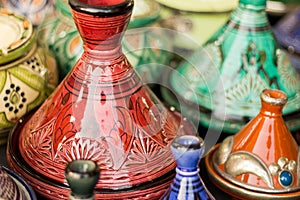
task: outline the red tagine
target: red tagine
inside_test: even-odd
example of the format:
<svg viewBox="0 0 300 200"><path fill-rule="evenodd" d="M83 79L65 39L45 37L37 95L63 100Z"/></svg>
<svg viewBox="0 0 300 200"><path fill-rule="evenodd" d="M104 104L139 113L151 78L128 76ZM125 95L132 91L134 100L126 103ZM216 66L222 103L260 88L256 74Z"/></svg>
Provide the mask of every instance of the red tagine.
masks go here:
<svg viewBox="0 0 300 200"><path fill-rule="evenodd" d="M20 122L11 135L8 148L8 159L12 168L26 178L36 191L43 197L54 199L67 199L70 191L64 175L65 166L73 160L82 159L95 161L100 166L100 178L95 187L95 193L96 199L154 199L161 196L174 177L174 169L176 165L169 149L170 142L178 135L185 134L186 130L179 131L182 122L181 117L168 110L163 105L147 86L145 86L122 52L121 47L121 40L131 16L133 5L133 0L104 0L100 1L92 0L69 0L74 20L84 43L84 52L82 56L56 90L37 111Z"/></svg>

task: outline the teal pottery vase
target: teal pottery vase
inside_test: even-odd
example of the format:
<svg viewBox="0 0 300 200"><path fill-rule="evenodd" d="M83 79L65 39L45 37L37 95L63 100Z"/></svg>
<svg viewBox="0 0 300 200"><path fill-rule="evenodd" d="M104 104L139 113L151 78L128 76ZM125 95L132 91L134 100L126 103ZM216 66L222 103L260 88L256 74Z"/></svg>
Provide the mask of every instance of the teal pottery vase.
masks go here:
<svg viewBox="0 0 300 200"><path fill-rule="evenodd" d="M0 144L5 143L7 135L10 130L19 119L27 113L41 104L54 89L57 83L57 78L56 64L54 58L47 52L37 46L35 29L27 18L5 10L0 10L0 27L1 31L0 36L0 115Z"/></svg>
<svg viewBox="0 0 300 200"><path fill-rule="evenodd" d="M205 187L203 184L199 174L200 172L199 166L200 160L204 152L204 141L199 137L190 135L186 135L175 138L172 142L170 147L177 164L176 171L176 175L173 182L161 198L161 200L176 200L180 199L185 200L190 200L194 199L203 200L207 200L214 199L210 193Z"/></svg>
<svg viewBox="0 0 300 200"><path fill-rule="evenodd" d="M182 113L189 116L202 125L229 133L235 133L239 130L252 118L256 115L260 108L260 103L259 94L266 88L272 88L284 91L287 95L289 100L283 112L287 125L291 131L295 131L300 128L300 123L298 115L300 106L300 78L294 67L293 67L287 54L280 48L275 40L266 15L266 0L240 0L238 6L231 14L229 21L210 38L203 47L196 50L187 60L178 66L177 71L170 73L168 80L172 90L185 104L179 105L169 91L163 90L163 97L169 104L173 105L178 109L182 106L187 108L187 113ZM200 113L196 113L192 110L188 110L190 105L195 105L199 107Z"/></svg>
<svg viewBox="0 0 300 200"><path fill-rule="evenodd" d="M71 189L71 192L69 196L69 200L91 200L95 199L94 189L98 181L100 172L99 165L98 167L97 163L90 160L74 160L67 164L65 171L65 176L68 183Z"/></svg>
<svg viewBox="0 0 300 200"><path fill-rule="evenodd" d="M132 64L140 74L145 82L155 82L162 73L156 69L162 65L168 64L170 55L166 52L171 49L171 42L163 35L159 29L153 27L154 22L160 17L160 7L158 3L148 0L140 0L135 3L132 19L129 24L129 29L126 33L123 40L123 47L124 53ZM72 18L70 8L66 0L57 0L55 3L55 11L49 15L47 19L39 27L39 43L50 50L55 56L58 64L60 81L62 80L72 68L73 66L83 53L82 42Z"/></svg>
<svg viewBox="0 0 300 200"><path fill-rule="evenodd" d="M52 11L53 9L53 0L0 0L0 8L1 6L1 2L3 8L10 11L26 17L26 18L30 20L33 25L36 26L40 25L44 20L47 15L47 13Z"/></svg>

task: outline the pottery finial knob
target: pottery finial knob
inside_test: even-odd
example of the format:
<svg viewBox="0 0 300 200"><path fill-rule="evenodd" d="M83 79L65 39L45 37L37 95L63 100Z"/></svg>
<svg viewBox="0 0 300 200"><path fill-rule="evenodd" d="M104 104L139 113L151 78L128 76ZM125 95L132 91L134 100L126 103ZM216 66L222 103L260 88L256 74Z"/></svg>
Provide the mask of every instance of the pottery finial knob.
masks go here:
<svg viewBox="0 0 300 200"><path fill-rule="evenodd" d="M65 171L65 175L68 183L71 189L71 193L69 197L70 200L90 200L94 199L94 191L93 191L96 184L98 182L100 170L98 166L94 161L88 160L74 160L67 165Z"/></svg>

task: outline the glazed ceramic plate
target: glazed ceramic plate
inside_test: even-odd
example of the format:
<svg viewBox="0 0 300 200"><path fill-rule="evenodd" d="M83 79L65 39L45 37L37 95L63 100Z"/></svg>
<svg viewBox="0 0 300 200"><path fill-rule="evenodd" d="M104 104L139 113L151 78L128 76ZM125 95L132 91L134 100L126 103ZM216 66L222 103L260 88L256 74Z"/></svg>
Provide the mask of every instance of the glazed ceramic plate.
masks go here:
<svg viewBox="0 0 300 200"><path fill-rule="evenodd" d="M133 10L132 16L129 24L129 28L133 28L144 26L154 21L159 17L160 13L160 5L156 2L152 0L138 0L140 1L135 1L135 4Z"/></svg>
<svg viewBox="0 0 300 200"><path fill-rule="evenodd" d="M2 167L13 180L17 185L19 189L23 192L26 198L26 200L35 200L37 199L35 193L31 187L25 181L25 180L15 173L7 168L3 166Z"/></svg>
<svg viewBox="0 0 300 200"><path fill-rule="evenodd" d="M33 33L33 27L31 23L25 18L5 10L0 10L0 60L0 64L7 62L15 58L13 54L17 53L15 51L22 46L27 44L31 37ZM27 52L23 52L23 54L25 53Z"/></svg>
<svg viewBox="0 0 300 200"><path fill-rule="evenodd" d="M31 23L24 18L15 14L4 11L0 11L0 44L2 49L4 48L8 50L8 51L12 51L17 48L24 44L25 42L29 40L29 39L32 34L32 27Z"/></svg>
<svg viewBox="0 0 300 200"><path fill-rule="evenodd" d="M229 11L233 9L237 6L238 1L236 0L183 0L185 1L179 0L155 0L158 2L166 6L180 10L186 11L199 12L224 12Z"/></svg>

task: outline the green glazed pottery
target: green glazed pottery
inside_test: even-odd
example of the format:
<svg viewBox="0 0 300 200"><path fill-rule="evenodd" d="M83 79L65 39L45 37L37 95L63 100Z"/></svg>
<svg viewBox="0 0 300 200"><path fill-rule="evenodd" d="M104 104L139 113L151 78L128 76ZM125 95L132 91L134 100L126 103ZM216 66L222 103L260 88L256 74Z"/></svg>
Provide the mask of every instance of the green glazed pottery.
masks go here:
<svg viewBox="0 0 300 200"><path fill-rule="evenodd" d="M56 0L55 3L55 9L39 27L38 30L39 40L39 44L45 48L48 48L55 56L57 63L59 71L59 78L61 81L81 55L83 51L82 46L82 42L74 24L71 14L69 6L67 3L67 0Z"/></svg>
<svg viewBox="0 0 300 200"><path fill-rule="evenodd" d="M170 64L169 63L171 55L169 52L172 50L172 42L166 33L166 30L160 27L158 23L160 16L161 9L160 5L156 2L151 0L141 0L133 2L135 3L132 16L128 27L130 28L125 32L124 38L122 42L123 48L124 53L142 78L144 83L158 83L160 79L163 66Z"/></svg>
<svg viewBox="0 0 300 200"><path fill-rule="evenodd" d="M146 0L141 0L139 1L135 1L135 4L133 10L132 16L130 22L128 26L130 28L135 28L142 27L146 25L150 24L158 19L160 15L160 5L154 1Z"/></svg>
<svg viewBox="0 0 300 200"><path fill-rule="evenodd" d="M171 44L167 37L164 36L158 28L154 28L154 23L160 16L160 5L154 1L148 0L140 0L135 2L134 8L131 20L129 24L129 29L125 34L123 42L123 51L131 63L141 75L145 83L150 82L154 82L160 77L161 73L156 69L162 65L168 64L170 55L165 50L171 49ZM57 0L55 3L55 10L39 28L39 33L40 43L44 46L49 48L54 54L58 63L60 78L61 81L67 74L81 55L83 51L81 38L80 38L71 16L70 8L66 0Z"/></svg>
<svg viewBox="0 0 300 200"><path fill-rule="evenodd" d="M35 31L31 23L27 18L5 10L0 10L0 85L0 145L6 142L8 132L18 120L28 112L40 105L54 89L58 82L57 77L56 64L54 58L47 52L37 46Z"/></svg>
<svg viewBox="0 0 300 200"><path fill-rule="evenodd" d="M230 133L235 133L239 130L252 118L256 115L260 108L260 102L259 95L264 89L269 88L278 89L285 92L289 100L284 109L283 112L287 125L292 132L300 128L300 122L297 116L300 108L300 79L299 75L294 68L285 52L280 49L275 40L269 25L265 10L266 6L266 0L240 0L239 5L231 14L229 21L210 38L203 47L195 51L189 58L178 67L176 72L170 73L169 82L173 91L186 102L186 105L178 105L168 91L163 91L163 96L168 103L173 105L180 109L180 106L198 105L201 112L197 113L191 110L186 114L191 116L194 120L206 127L210 127Z"/></svg>
<svg viewBox="0 0 300 200"><path fill-rule="evenodd" d="M229 12L215 13L191 12L186 12L178 10L163 6L161 6L161 14L160 12L161 17L159 21L160 26L170 30L174 31L175 34L168 34L172 36L172 43L173 47L186 50L193 50L200 47L202 45L210 38L212 34L220 28L228 19L230 14Z"/></svg>

